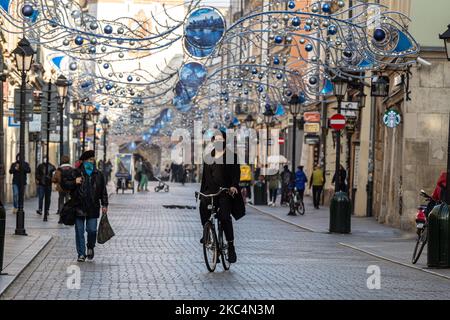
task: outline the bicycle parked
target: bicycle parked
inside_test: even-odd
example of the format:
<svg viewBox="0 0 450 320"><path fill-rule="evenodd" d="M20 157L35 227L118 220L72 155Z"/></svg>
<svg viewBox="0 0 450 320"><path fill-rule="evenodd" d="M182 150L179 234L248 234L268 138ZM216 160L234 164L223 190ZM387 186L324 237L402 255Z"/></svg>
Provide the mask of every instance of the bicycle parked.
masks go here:
<svg viewBox="0 0 450 320"><path fill-rule="evenodd" d="M418 211L416 217L417 239L415 247L413 252L412 263L416 264L419 259L422 252L427 242L428 238L428 214L432 211L434 207L440 203L436 201L423 190L421 190L420 195L426 199L427 204L424 204L418 207Z"/></svg>
<svg viewBox="0 0 450 320"><path fill-rule="evenodd" d="M205 223L203 231L203 250L205 262L207 269L211 272L215 271L217 263L220 263L219 254L221 257L224 270L230 270L230 263L228 260L228 245L224 239L224 232L219 219L217 217L218 209L214 204L214 199L223 192L228 192L230 188L220 188L218 193L212 194L204 194L200 192L195 192L196 201L198 201L199 197L211 198L211 202L207 208L211 214L209 220Z"/></svg>

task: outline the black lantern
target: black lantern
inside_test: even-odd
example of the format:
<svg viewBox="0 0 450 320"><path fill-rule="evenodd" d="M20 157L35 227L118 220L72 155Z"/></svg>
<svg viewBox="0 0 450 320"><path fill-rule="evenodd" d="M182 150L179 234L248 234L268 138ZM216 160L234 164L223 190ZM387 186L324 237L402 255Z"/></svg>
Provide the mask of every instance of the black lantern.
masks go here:
<svg viewBox="0 0 450 320"><path fill-rule="evenodd" d="M14 54L17 68L17 70L21 72L25 72L30 70L33 62L34 53L35 53L28 40L24 38L19 41L18 46L14 49L12 53Z"/></svg>
<svg viewBox="0 0 450 320"><path fill-rule="evenodd" d="M100 113L96 108L91 114L91 118L95 125L99 120L100 114Z"/></svg>
<svg viewBox="0 0 450 320"><path fill-rule="evenodd" d="M64 75L60 75L57 79L56 84L60 101L64 101L65 97L66 99L68 94L69 83L67 79Z"/></svg>
<svg viewBox="0 0 450 320"><path fill-rule="evenodd" d="M443 34L439 35L439 38L443 40L444 40L444 44L448 61L450 61L450 25L448 25L448 28Z"/></svg>
<svg viewBox="0 0 450 320"><path fill-rule="evenodd" d="M342 77L338 76L337 76L332 79L333 87L333 92L336 97L341 100L342 100L347 92L348 86L348 80Z"/></svg>
<svg viewBox="0 0 450 320"><path fill-rule="evenodd" d="M103 130L105 131L109 129L110 125L109 126L109 121L106 116L101 120L101 125Z"/></svg>
<svg viewBox="0 0 450 320"><path fill-rule="evenodd" d="M268 125L271 124L274 114L274 113L270 105L271 104L266 104L265 111L263 114L264 118L264 123Z"/></svg>
<svg viewBox="0 0 450 320"><path fill-rule="evenodd" d="M389 77L385 76L374 76L373 78L372 76L371 95L373 97L387 97L389 94L390 81Z"/></svg>
<svg viewBox="0 0 450 320"><path fill-rule="evenodd" d="M301 104L298 95L294 94L294 96L293 94L289 103L289 110L292 116L297 117L301 110Z"/></svg>
<svg viewBox="0 0 450 320"><path fill-rule="evenodd" d="M248 114L244 121L245 121L247 129L248 128L252 128L254 126L255 120L252 115L253 114Z"/></svg>

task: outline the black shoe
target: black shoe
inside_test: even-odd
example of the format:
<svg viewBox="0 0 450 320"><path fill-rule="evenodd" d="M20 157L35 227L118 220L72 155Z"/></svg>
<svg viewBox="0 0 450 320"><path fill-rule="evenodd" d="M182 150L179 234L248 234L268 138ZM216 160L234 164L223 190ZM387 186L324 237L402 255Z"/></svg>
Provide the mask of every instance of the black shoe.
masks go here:
<svg viewBox="0 0 450 320"><path fill-rule="evenodd" d="M41 210L37 210L36 212L38 215L42 215L42 211Z"/></svg>
<svg viewBox="0 0 450 320"><path fill-rule="evenodd" d="M237 258L234 245L233 243L228 243L228 262L233 263L235 263L237 260Z"/></svg>
<svg viewBox="0 0 450 320"><path fill-rule="evenodd" d="M92 260L94 257L94 249L88 248L87 251L87 258L88 260Z"/></svg>
<svg viewBox="0 0 450 320"><path fill-rule="evenodd" d="M45 222L49 221L48 220L47 216L49 215L47 214L45 214L43 220Z"/></svg>
<svg viewBox="0 0 450 320"><path fill-rule="evenodd" d="M80 255L82 256L78 256L77 262L85 262L86 258L87 257Z"/></svg>

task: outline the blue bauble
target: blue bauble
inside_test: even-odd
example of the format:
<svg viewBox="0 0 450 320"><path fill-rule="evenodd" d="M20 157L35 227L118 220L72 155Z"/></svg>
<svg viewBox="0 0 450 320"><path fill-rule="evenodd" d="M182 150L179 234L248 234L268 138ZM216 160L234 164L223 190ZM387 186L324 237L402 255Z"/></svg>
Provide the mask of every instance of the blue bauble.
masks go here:
<svg viewBox="0 0 450 320"><path fill-rule="evenodd" d="M278 75L276 76L278 80L281 80L283 78L283 74L279 73L280 74L276 74Z"/></svg>
<svg viewBox="0 0 450 320"><path fill-rule="evenodd" d="M109 68L109 64L107 63L106 63L103 65L104 69L108 69Z"/></svg>
<svg viewBox="0 0 450 320"><path fill-rule="evenodd" d="M292 24L292 26L296 27L300 26L301 22L300 18L296 17L294 17L291 22Z"/></svg>
<svg viewBox="0 0 450 320"><path fill-rule="evenodd" d="M133 81L133 77L132 76L128 76L127 79L129 82Z"/></svg>
<svg viewBox="0 0 450 320"><path fill-rule="evenodd" d="M322 7L322 11L326 13L330 13L331 11L331 5L328 3L324 3Z"/></svg>
<svg viewBox="0 0 450 320"><path fill-rule="evenodd" d="M290 97L292 95L292 91L290 90L286 90L284 93L285 96Z"/></svg>
<svg viewBox="0 0 450 320"><path fill-rule="evenodd" d="M318 81L316 77L312 77L309 79L309 83L312 85L316 85Z"/></svg>
<svg viewBox="0 0 450 320"><path fill-rule="evenodd" d="M347 58L351 58L353 56L353 52L348 50L344 50L346 51L343 51L343 56Z"/></svg>
<svg viewBox="0 0 450 320"><path fill-rule="evenodd" d="M280 63L280 59L277 57L276 56L273 60L273 62L275 65L279 65Z"/></svg>
<svg viewBox="0 0 450 320"><path fill-rule="evenodd" d="M113 31L113 30L112 26L108 25L107 24L104 28L104 32L107 34L111 34Z"/></svg>
<svg viewBox="0 0 450 320"><path fill-rule="evenodd" d="M255 68L252 69L252 74L256 75L258 72L259 71Z"/></svg>
<svg viewBox="0 0 450 320"><path fill-rule="evenodd" d="M261 86L259 86L257 90L258 90L258 92L262 93L264 90L265 89Z"/></svg>
<svg viewBox="0 0 450 320"><path fill-rule="evenodd" d="M306 25L304 28L304 30L308 32L312 30L312 27L310 25Z"/></svg>
<svg viewBox="0 0 450 320"><path fill-rule="evenodd" d="M332 25L328 27L328 34L331 35L336 35L338 31L337 27L334 25Z"/></svg>
<svg viewBox="0 0 450 320"><path fill-rule="evenodd" d="M89 49L89 53L91 54L95 54L96 52L96 48L93 46L92 45Z"/></svg>
<svg viewBox="0 0 450 320"><path fill-rule="evenodd" d="M49 22L51 27L55 28L59 25L57 23L54 19L50 19Z"/></svg>
<svg viewBox="0 0 450 320"><path fill-rule="evenodd" d="M276 36L274 40L276 42L274 43L281 44L283 41L283 37L281 36Z"/></svg>
<svg viewBox="0 0 450 320"><path fill-rule="evenodd" d="M293 9L297 6L296 5L295 1L289 1L288 6L289 9Z"/></svg>
<svg viewBox="0 0 450 320"><path fill-rule="evenodd" d="M313 46L311 44L307 44L305 47L305 49L307 52L311 52L313 50Z"/></svg>
<svg viewBox="0 0 450 320"><path fill-rule="evenodd" d="M23 16L27 17L31 17L33 15L34 11L33 7L29 4L25 4L22 8L22 12Z"/></svg>
<svg viewBox="0 0 450 320"><path fill-rule="evenodd" d="M83 44L84 40L81 36L77 36L75 39L75 44L82 46L81 45Z"/></svg>
<svg viewBox="0 0 450 320"><path fill-rule="evenodd" d="M385 40L386 38L386 32L382 29L376 29L374 32L374 37L373 35L374 39L378 42L381 42Z"/></svg>
<svg viewBox="0 0 450 320"><path fill-rule="evenodd" d="M108 89L108 91L112 89L112 85L111 84L107 84L105 87L107 91Z"/></svg>
<svg viewBox="0 0 450 320"><path fill-rule="evenodd" d="M299 97L299 103L302 104L306 102L306 98L304 93L302 92L301 92L298 97Z"/></svg>

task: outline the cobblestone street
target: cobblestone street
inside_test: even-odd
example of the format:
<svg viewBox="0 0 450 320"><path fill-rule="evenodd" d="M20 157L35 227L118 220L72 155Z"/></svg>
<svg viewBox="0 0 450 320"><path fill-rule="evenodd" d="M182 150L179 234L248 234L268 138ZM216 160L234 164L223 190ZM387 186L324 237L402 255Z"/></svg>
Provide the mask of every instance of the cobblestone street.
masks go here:
<svg viewBox="0 0 450 320"><path fill-rule="evenodd" d="M54 236L50 243L3 294L0 299L240 299L421 299L425 296L429 299L450 298L450 282L443 278L384 261L339 245L344 236L310 232L249 209L246 217L235 224L236 242L238 262L225 273L219 264L214 274L208 272L203 261L202 247L199 243L202 231L197 210L179 209L165 209L162 205L195 205L193 194L197 185L172 186L170 193L148 193L111 195L110 220L116 235L109 243L97 246L95 259L91 262L77 263L73 228L65 227L45 229ZM381 290L369 290L367 286L367 268L372 265L380 266L381 274ZM67 268L77 264L81 269L81 286L80 290L67 288ZM56 218L48 223L56 225Z"/></svg>

